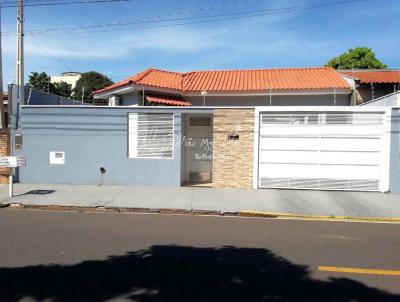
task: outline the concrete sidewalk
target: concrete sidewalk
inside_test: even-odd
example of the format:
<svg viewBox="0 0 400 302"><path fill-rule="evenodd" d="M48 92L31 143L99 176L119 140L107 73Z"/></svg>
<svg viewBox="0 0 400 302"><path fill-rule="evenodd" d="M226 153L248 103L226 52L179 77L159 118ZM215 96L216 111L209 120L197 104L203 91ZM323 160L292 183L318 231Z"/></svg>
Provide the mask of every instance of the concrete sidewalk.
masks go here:
<svg viewBox="0 0 400 302"><path fill-rule="evenodd" d="M282 190L265 189L259 190L231 189L223 189L192 187L158 187L69 185L33 184L15 184L15 197L8 199L8 185L0 185L0 204L17 203L44 206L48 205L90 207L110 207L156 209L172 209L229 212L254 211L309 215L362 217L366 218L375 217L400 217L400 195L394 194L354 192Z"/></svg>

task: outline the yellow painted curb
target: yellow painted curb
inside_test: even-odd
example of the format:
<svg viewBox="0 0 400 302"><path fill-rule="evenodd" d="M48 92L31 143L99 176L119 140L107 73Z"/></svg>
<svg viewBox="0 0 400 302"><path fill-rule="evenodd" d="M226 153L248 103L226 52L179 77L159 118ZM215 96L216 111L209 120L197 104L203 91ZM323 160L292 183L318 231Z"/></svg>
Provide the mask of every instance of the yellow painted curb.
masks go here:
<svg viewBox="0 0 400 302"><path fill-rule="evenodd" d="M400 270L394 270L374 269L353 268L343 267L322 266L319 266L318 269L319 271L330 272L346 273L361 274L377 275L396 276L400 276Z"/></svg>
<svg viewBox="0 0 400 302"><path fill-rule="evenodd" d="M400 217L360 217L342 216L338 216L330 215L332 216L320 215L314 215L298 214L290 213L274 212L252 211L240 211L239 214L243 216L267 217L279 218L294 218L312 220L341 221L339 220L352 221L358 221L381 222L389 222L400 223Z"/></svg>

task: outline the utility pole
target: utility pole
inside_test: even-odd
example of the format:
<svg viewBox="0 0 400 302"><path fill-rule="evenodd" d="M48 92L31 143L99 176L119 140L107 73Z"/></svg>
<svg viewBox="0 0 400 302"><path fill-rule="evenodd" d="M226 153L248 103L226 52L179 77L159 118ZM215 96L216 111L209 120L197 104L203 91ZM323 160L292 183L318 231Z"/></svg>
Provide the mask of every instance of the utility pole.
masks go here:
<svg viewBox="0 0 400 302"><path fill-rule="evenodd" d="M24 5L23 0L18 0L17 17L17 44L16 67L16 81L18 92L18 97L17 99L19 104L24 105L24 40L23 42L24 36L23 28L24 18Z"/></svg>
<svg viewBox="0 0 400 302"><path fill-rule="evenodd" d="M81 102L83 106L84 101L85 89L84 85L82 88L82 97Z"/></svg>
<svg viewBox="0 0 400 302"><path fill-rule="evenodd" d="M5 124L4 106L3 85L3 79L2 60L2 36L1 17L1 2L0 5L0 102L1 128L4 129L6 125Z"/></svg>

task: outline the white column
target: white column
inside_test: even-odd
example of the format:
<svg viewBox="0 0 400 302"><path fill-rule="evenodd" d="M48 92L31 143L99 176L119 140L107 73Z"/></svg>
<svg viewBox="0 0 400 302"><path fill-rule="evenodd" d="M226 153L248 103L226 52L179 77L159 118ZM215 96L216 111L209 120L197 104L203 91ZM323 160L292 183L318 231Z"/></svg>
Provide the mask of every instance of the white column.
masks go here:
<svg viewBox="0 0 400 302"><path fill-rule="evenodd" d="M109 106L119 106L119 102L120 100L118 96L111 96L108 101L109 101Z"/></svg>

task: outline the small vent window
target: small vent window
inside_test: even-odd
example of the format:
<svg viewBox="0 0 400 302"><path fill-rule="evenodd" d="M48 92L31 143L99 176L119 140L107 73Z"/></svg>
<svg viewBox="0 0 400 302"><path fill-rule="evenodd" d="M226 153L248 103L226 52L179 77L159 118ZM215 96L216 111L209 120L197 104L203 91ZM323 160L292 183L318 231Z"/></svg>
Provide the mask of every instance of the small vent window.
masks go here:
<svg viewBox="0 0 400 302"><path fill-rule="evenodd" d="M190 117L190 126L211 126L211 117Z"/></svg>
<svg viewBox="0 0 400 302"><path fill-rule="evenodd" d="M382 115L379 113L328 113L330 114L326 114L326 124L344 124L344 125L348 124L367 125L371 125L382 124Z"/></svg>
<svg viewBox="0 0 400 302"><path fill-rule="evenodd" d="M263 114L262 117L262 123L265 124L290 124L299 125L318 124L319 120L318 121L319 116L318 113L306 113L286 114L279 113L275 114Z"/></svg>
<svg viewBox="0 0 400 302"><path fill-rule="evenodd" d="M353 124L360 125L375 125L382 124L382 115L379 113L345 113L323 112L321 113L274 113L262 114L262 124L273 124L296 125L321 125L325 124L342 125L349 125Z"/></svg>
<svg viewBox="0 0 400 302"><path fill-rule="evenodd" d="M174 132L174 121L173 114L167 113L129 113L129 158L154 158L169 159L173 158Z"/></svg>

